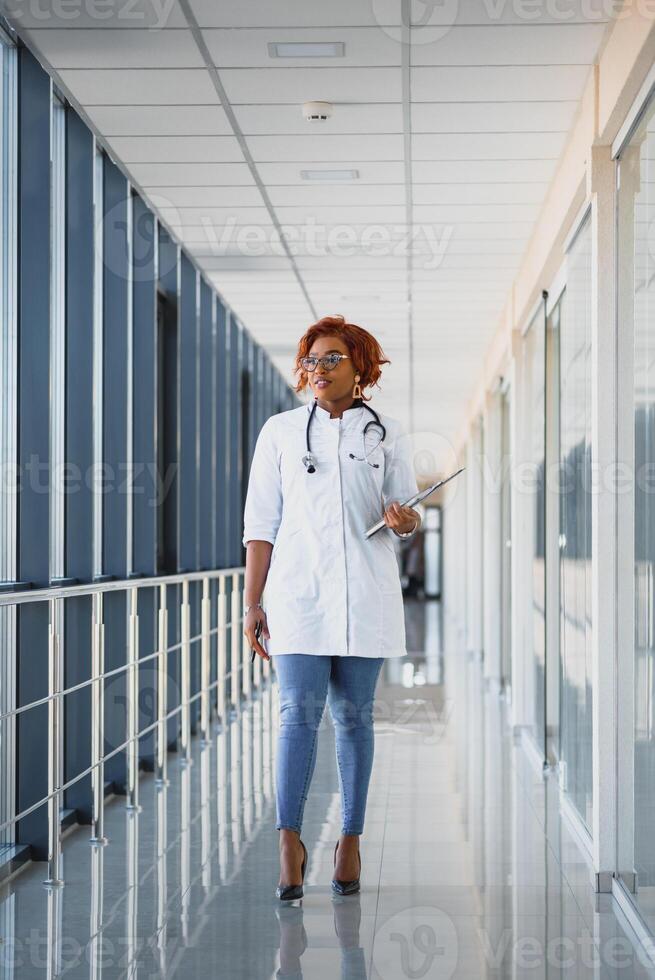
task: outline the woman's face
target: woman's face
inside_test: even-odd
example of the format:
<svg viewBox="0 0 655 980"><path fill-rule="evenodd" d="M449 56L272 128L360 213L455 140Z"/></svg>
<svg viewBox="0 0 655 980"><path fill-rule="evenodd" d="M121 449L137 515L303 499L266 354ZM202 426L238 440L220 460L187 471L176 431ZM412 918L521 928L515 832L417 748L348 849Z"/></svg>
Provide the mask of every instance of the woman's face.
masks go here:
<svg viewBox="0 0 655 980"><path fill-rule="evenodd" d="M339 364L331 370L327 370L319 363L314 372L308 372L309 384L315 396L323 400L334 402L351 395L356 371L352 360L349 356L340 360ZM326 335L318 338L314 341L308 354L312 356L320 357L335 352L350 355L347 345L337 336Z"/></svg>

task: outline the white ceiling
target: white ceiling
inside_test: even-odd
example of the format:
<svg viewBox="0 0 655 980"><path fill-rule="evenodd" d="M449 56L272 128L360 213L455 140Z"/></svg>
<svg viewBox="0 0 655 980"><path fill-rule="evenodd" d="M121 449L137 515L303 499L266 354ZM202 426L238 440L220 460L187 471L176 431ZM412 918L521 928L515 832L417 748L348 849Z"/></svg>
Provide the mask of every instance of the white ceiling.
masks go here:
<svg viewBox="0 0 655 980"><path fill-rule="evenodd" d="M145 194L288 379L298 337L319 316L337 312L377 334L390 359L374 404L412 426L436 455L436 467L449 466L447 447L456 435L504 303L563 148L590 69L607 34L609 0L561 0L557 4L504 0L446 0L431 6L415 0L410 31L401 30L401 0L283 0L149 0L58 4L56 13L15 1L14 25L43 57ZM346 46L343 58L285 59L269 57L268 43L284 41L340 41ZM308 124L299 110L305 100L332 101L335 110L329 122ZM301 179L301 170L357 170L358 180L314 183ZM286 248L280 244L280 226L284 226Z"/></svg>

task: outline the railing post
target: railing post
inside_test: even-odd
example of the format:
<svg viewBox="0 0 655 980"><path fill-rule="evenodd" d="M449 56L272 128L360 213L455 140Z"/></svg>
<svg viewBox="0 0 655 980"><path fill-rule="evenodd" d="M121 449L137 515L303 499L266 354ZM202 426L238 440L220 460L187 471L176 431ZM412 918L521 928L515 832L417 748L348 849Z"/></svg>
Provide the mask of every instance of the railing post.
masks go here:
<svg viewBox="0 0 655 980"><path fill-rule="evenodd" d="M89 973L89 980L100 980L102 972L103 908L104 886L103 880L104 850L99 847L92 850L91 859L90 927L90 939L88 949Z"/></svg>
<svg viewBox="0 0 655 980"><path fill-rule="evenodd" d="M49 888L47 896L47 930L45 956L46 964L40 963L42 971L48 979L60 976L65 972L62 955L62 891L58 888Z"/></svg>
<svg viewBox="0 0 655 980"><path fill-rule="evenodd" d="M232 577L231 610L231 682L230 687L231 703L237 710L240 700L240 681L239 677L240 653L242 649L240 616L241 608L241 600L239 586L239 572L233 572Z"/></svg>
<svg viewBox="0 0 655 980"><path fill-rule="evenodd" d="M62 599L49 599L49 640L48 644L49 666L48 691L49 695L48 710L48 877L44 883L49 886L57 886L63 884L60 874L61 854L60 814L62 799L62 782L63 768L61 751L62 717L62 675L60 623Z"/></svg>
<svg viewBox="0 0 655 980"><path fill-rule="evenodd" d="M182 600L180 621L181 625L181 658L180 665L181 687L181 760L183 764L189 764L191 760L190 731L190 620L189 593L189 581L185 579L182 583Z"/></svg>
<svg viewBox="0 0 655 980"><path fill-rule="evenodd" d="M167 955L168 946L167 928L171 919L168 906L168 883L167 866L168 858L167 847L168 843L167 826L167 781L162 781L159 785L156 792L156 846L155 855L157 875L156 894L156 952L152 951L157 960L157 966L161 976L167 976Z"/></svg>
<svg viewBox="0 0 655 980"><path fill-rule="evenodd" d="M104 660L103 592L99 592L92 595L92 642L91 657L92 663L91 708L92 718L91 729L92 799L91 844L102 845L108 842L104 834Z"/></svg>
<svg viewBox="0 0 655 980"><path fill-rule="evenodd" d="M226 681L227 659L227 610L226 579L225 575L220 575L219 584L217 626L218 653L217 658L217 708L222 727L226 726Z"/></svg>
<svg viewBox="0 0 655 980"><path fill-rule="evenodd" d="M159 588L158 633L157 680L157 699L156 780L159 785L167 784L167 775L168 723L167 719L168 707L168 667L167 663L168 633L167 586L163 583Z"/></svg>
<svg viewBox="0 0 655 980"><path fill-rule="evenodd" d="M211 708L210 693L210 645L211 613L210 582L209 578L204 578L201 611L201 715L200 722L202 742L207 745L210 741Z"/></svg>
<svg viewBox="0 0 655 980"><path fill-rule="evenodd" d="M128 665L126 682L127 688L127 722L126 726L127 754L127 796L126 805L128 809L138 810L139 741L138 734L138 700L139 678L138 653L139 647L138 638L138 589L134 587L129 589L128 644Z"/></svg>
<svg viewBox="0 0 655 980"><path fill-rule="evenodd" d="M125 976L131 980L135 980L138 976L138 969L137 962L140 950L138 919L139 879L139 818L134 807L127 818L127 890L125 906L126 917L124 962L126 967Z"/></svg>

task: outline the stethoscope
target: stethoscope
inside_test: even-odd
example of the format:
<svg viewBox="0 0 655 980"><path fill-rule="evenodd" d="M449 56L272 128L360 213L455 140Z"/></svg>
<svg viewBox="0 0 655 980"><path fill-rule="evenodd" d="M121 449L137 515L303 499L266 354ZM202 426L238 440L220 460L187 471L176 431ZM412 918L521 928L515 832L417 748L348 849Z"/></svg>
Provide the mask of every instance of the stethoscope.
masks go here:
<svg viewBox="0 0 655 980"><path fill-rule="evenodd" d="M364 461L374 468L379 468L380 463L371 463L367 458L373 450L366 452L366 434L370 426L376 426L380 429L382 434L380 439L374 448L375 450L386 437L386 430L377 413L368 405L361 401L355 401L353 405L360 405L365 408L373 415L373 419L369 420L366 424L363 430L363 437L364 457L355 456L352 452L348 454L352 460ZM307 450L306 454L302 457L302 461L305 466L308 473L314 473L316 469L316 458L310 448L310 431L311 423L315 413L318 402L316 398L308 418L306 429L306 444Z"/></svg>

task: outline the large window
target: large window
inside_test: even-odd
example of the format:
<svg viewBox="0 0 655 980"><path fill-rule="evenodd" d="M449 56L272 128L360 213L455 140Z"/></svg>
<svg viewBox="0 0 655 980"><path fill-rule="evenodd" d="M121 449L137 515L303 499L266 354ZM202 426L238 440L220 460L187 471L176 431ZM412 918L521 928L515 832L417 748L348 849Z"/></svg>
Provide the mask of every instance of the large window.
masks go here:
<svg viewBox="0 0 655 980"><path fill-rule="evenodd" d="M94 473L93 516L93 569L95 577L102 574L103 563L102 546L102 505L103 497L99 487L103 454L103 306L104 259L103 238L104 187L103 178L104 159L101 151L97 148L94 158L94 178L93 197L94 219L94 298L93 321L93 445Z"/></svg>
<svg viewBox="0 0 655 980"><path fill-rule="evenodd" d="M65 518L64 480L65 448L66 342L65 313L66 233L66 110L61 100L54 93L51 104L50 169L51 176L50 217L50 388L51 395L50 444L51 491L50 498L50 578L62 578L65 574L64 522Z"/></svg>
<svg viewBox="0 0 655 980"><path fill-rule="evenodd" d="M592 690L591 601L591 225L587 217L567 252L566 277L567 285L559 316L560 352L560 650L561 680L560 703L560 761L563 785L582 820L590 829L592 821Z"/></svg>
<svg viewBox="0 0 655 980"><path fill-rule="evenodd" d="M633 768L632 799L625 801L627 811L633 810L633 867L622 867L621 871L636 871L636 898L641 911L655 929L655 725L655 412L655 253L653 231L655 227L655 99L650 104L628 145L622 150L619 160L619 328L633 332L634 378L634 637L633 758L630 764Z"/></svg>
<svg viewBox="0 0 655 980"><path fill-rule="evenodd" d="M0 367L0 506L0 581L9 582L16 580L16 494L11 491L14 464L17 458L17 327L15 302L16 294L16 142L15 135L16 113L16 53L14 47L0 35ZM14 708L14 691L15 609L3 608L0 612L0 714ZM10 719L0 723L0 824L14 814L14 769L12 764L14 737L14 721ZM13 831L0 831L0 845L13 839Z"/></svg>

